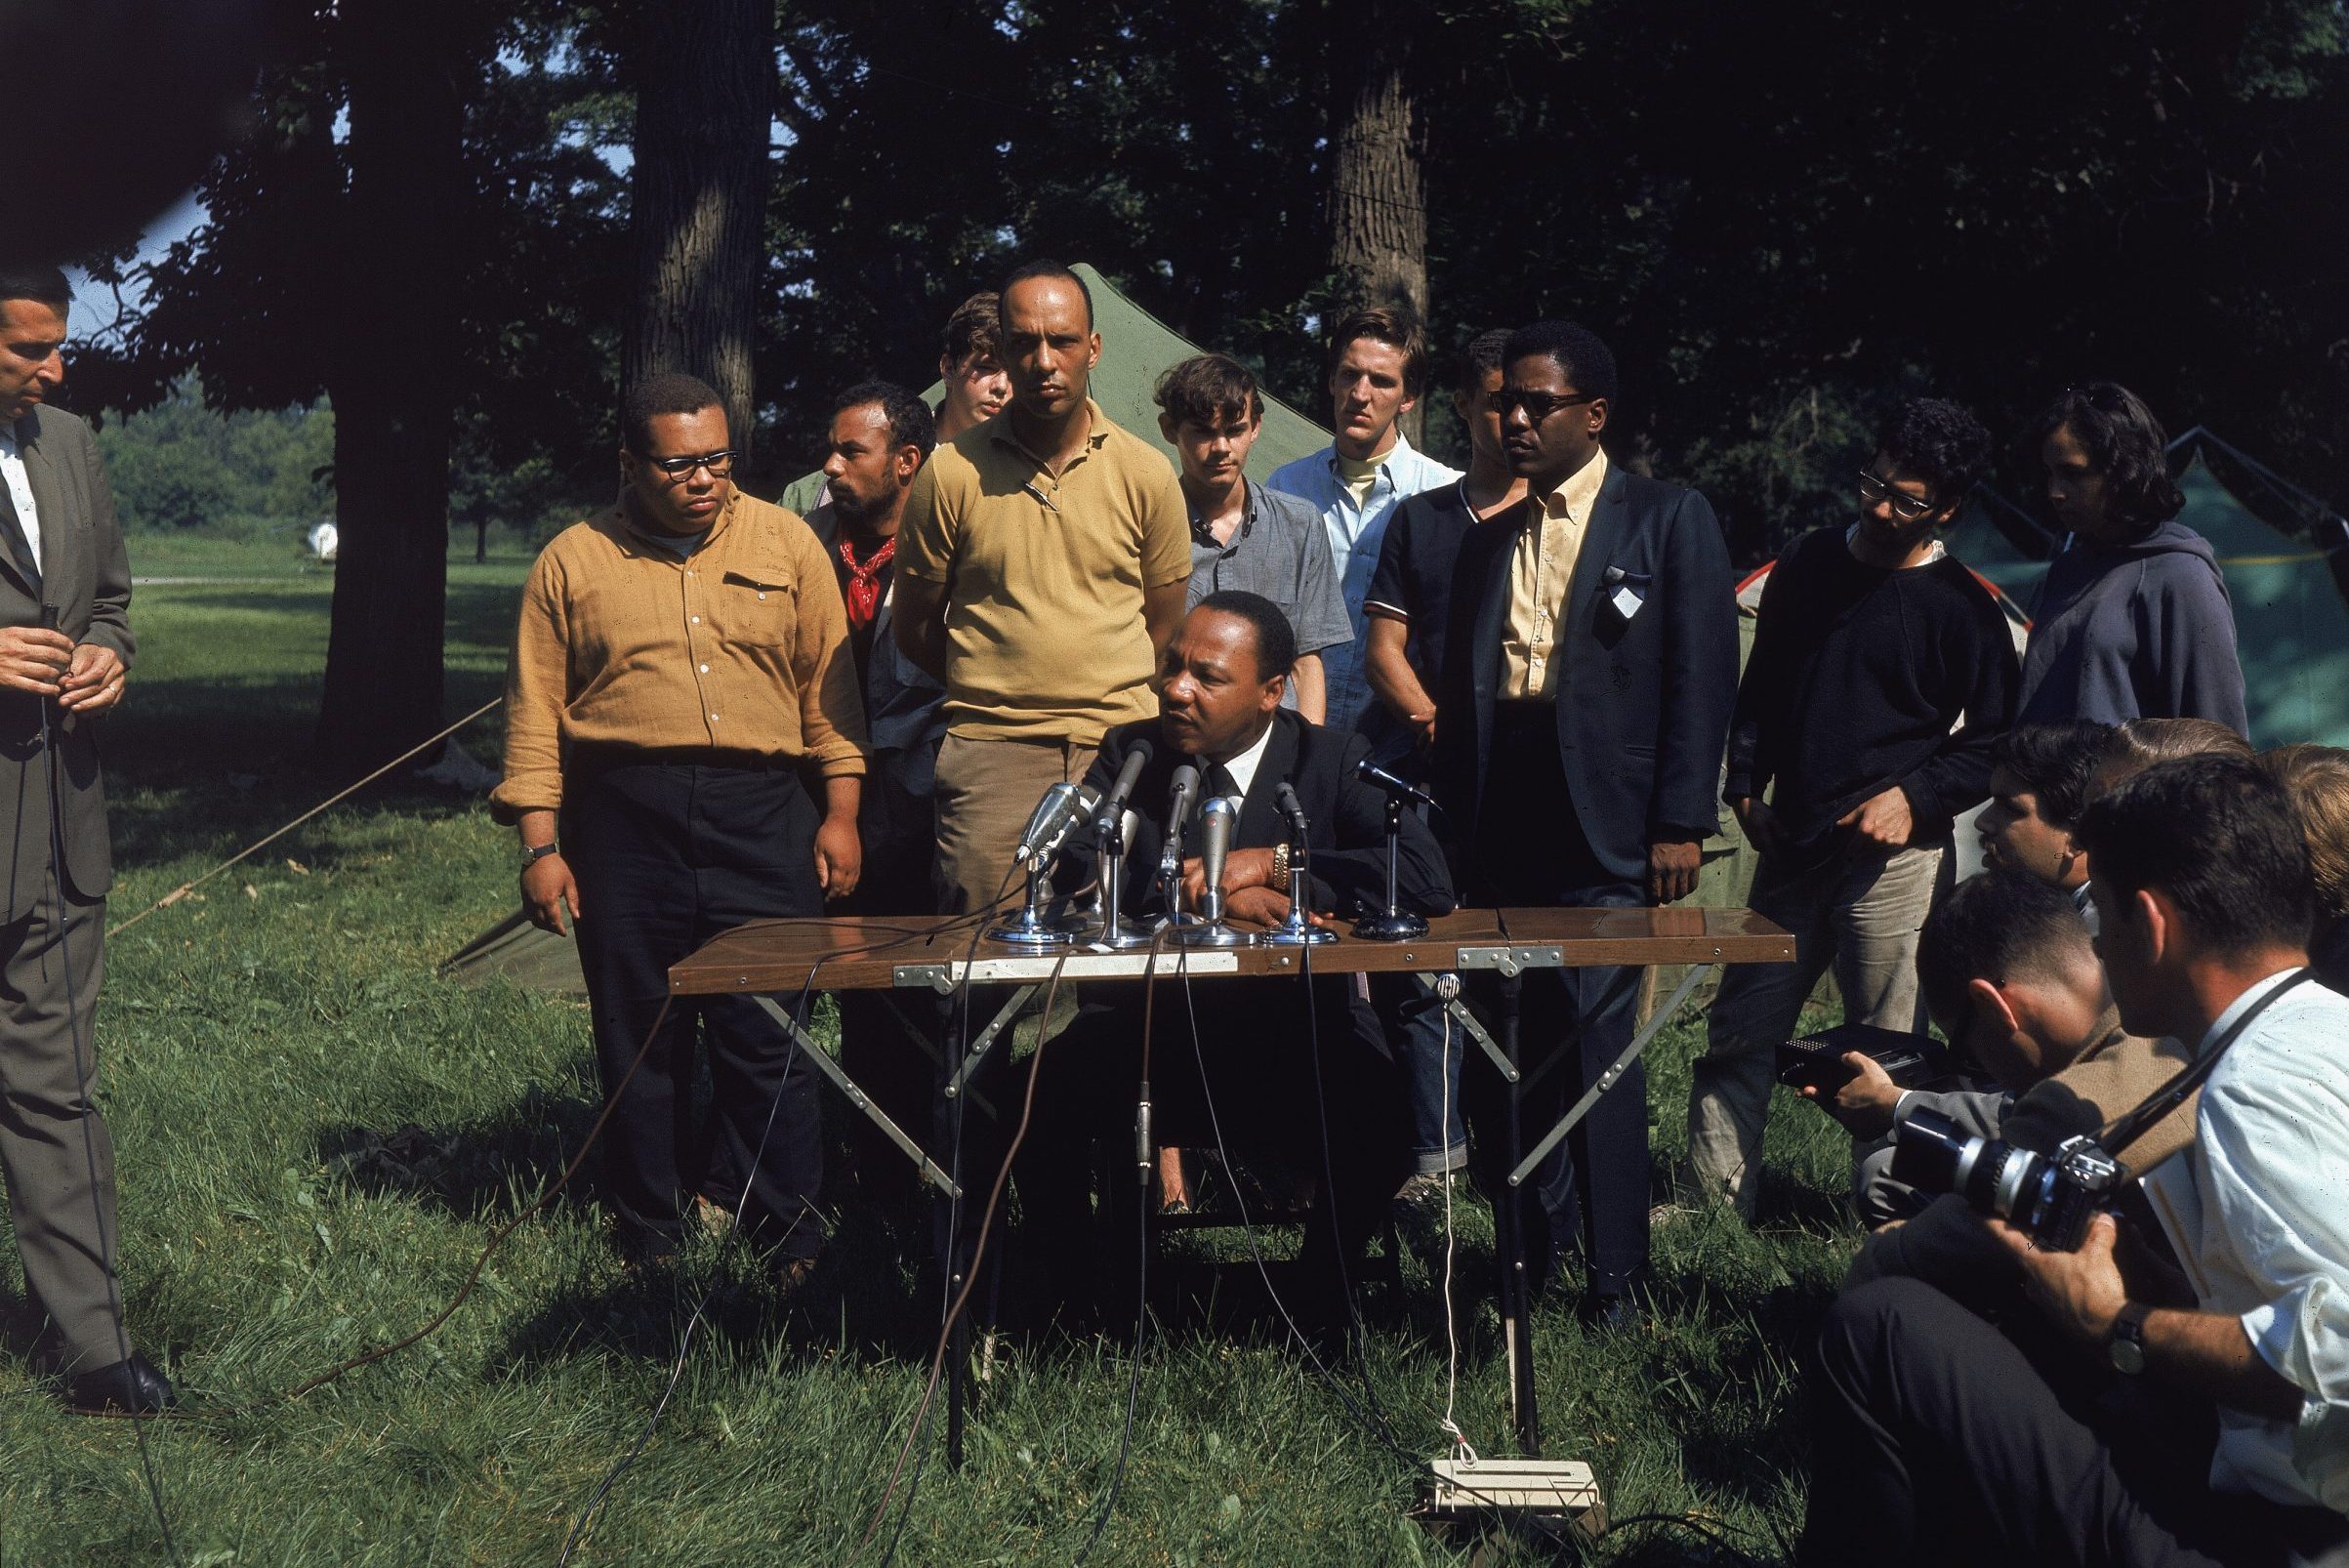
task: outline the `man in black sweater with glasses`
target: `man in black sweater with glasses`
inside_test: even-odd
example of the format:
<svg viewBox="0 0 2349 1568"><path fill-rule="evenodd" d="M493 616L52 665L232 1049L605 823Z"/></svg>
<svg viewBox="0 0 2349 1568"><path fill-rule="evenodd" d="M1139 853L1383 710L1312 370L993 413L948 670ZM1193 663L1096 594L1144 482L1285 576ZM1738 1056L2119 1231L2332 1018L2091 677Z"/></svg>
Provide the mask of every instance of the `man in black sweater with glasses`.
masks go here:
<svg viewBox="0 0 2349 1568"><path fill-rule="evenodd" d="M1732 1204L1751 1216L1777 1044L1789 1038L1819 975L1832 961L1849 1020L1911 1033L1925 1027L1915 966L1916 940L1944 868L1954 818L1987 798L1994 740L2013 722L2020 669L1999 605L1935 537L1955 516L1992 455L1988 432L1958 405L1917 397L1894 410L1859 481L1862 513L1854 523L1812 531L1792 545L1769 576L1730 734L1724 796L1761 854L1751 906L1796 936L1796 965L1731 968L1710 1012L1709 1048L1693 1069L1685 1195Z"/></svg>

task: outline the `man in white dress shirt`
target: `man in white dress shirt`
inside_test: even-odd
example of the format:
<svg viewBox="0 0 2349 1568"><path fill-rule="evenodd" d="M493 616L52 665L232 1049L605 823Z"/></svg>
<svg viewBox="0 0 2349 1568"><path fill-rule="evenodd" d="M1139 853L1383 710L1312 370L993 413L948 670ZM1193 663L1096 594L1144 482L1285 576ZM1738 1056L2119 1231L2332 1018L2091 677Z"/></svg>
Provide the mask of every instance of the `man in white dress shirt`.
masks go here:
<svg viewBox="0 0 2349 1568"><path fill-rule="evenodd" d="M2349 999L2308 980L2304 947L2312 900L2310 869L2288 798L2249 761L2206 755L2157 764L2092 804L2080 824L2100 922L2098 948L2127 1031L2195 1042L2197 1061L2216 1058L2203 1091L2192 1153L2152 1172L2144 1186L2180 1267L2157 1261L2144 1239L2100 1214L2077 1252L2044 1251L2018 1230L1988 1220L2018 1258L2039 1315L1996 1327L1917 1280L1879 1280L1841 1297L1822 1332L1813 1490L1799 1560L2234 1565L2349 1563Z"/></svg>

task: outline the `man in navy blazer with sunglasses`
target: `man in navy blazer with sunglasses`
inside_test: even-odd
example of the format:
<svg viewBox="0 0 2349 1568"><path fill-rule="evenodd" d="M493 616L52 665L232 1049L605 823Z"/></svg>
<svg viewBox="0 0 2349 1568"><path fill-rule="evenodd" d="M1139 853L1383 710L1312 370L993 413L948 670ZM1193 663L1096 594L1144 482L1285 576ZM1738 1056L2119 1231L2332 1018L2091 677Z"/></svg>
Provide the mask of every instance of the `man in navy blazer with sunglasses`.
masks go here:
<svg viewBox="0 0 2349 1568"><path fill-rule="evenodd" d="M1504 448L1512 471L1528 480L1527 500L1466 536L1453 577L1439 710L1462 718L1438 730L1434 777L1469 904L1586 907L1670 903L1695 890L1702 840L1716 830L1720 770L1737 682L1736 617L1730 564L1714 514L1701 494L1611 466L1600 443L1616 392L1615 359L1596 335L1571 322L1544 321L1514 333L1504 351ZM1644 1074L1634 1064L1536 1173L1522 1255L1536 1284L1578 1243L1585 1266L1584 1317L1610 1326L1631 1318L1647 1267L1649 1179ZM1630 1042L1640 970L1628 968L1532 970L1523 981L1524 1124L1528 1140L1546 1131ZM1502 1086L1493 1074L1472 1074L1463 1091L1471 1122L1497 1128ZM1489 1180L1505 1179L1504 1144L1490 1134L1479 1137Z"/></svg>

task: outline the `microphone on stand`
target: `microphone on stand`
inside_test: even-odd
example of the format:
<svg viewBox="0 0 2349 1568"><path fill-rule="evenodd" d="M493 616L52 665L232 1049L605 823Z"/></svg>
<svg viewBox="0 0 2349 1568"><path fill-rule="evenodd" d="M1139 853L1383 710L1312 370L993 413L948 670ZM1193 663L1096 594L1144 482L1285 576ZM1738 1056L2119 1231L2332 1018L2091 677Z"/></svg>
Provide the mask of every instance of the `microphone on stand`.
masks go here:
<svg viewBox="0 0 2349 1568"><path fill-rule="evenodd" d="M1365 758L1357 764L1355 772L1358 779L1391 796L1410 800L1440 810L1440 804L1425 790L1410 783Z"/></svg>
<svg viewBox="0 0 2349 1568"><path fill-rule="evenodd" d="M1108 794L1102 798L1094 817L1094 828L1097 844L1105 850L1117 833L1123 812L1142 771L1154 755L1154 746L1147 737L1137 736L1133 740Z"/></svg>
<svg viewBox="0 0 2349 1568"><path fill-rule="evenodd" d="M1231 845L1238 807L1232 797L1216 797L1207 801L1201 810L1201 855L1204 884L1201 912L1203 918L1209 925L1219 925L1223 920L1224 896L1220 884Z"/></svg>
<svg viewBox="0 0 2349 1568"><path fill-rule="evenodd" d="M1024 867L1054 852L1071 830L1091 812L1096 799L1092 792L1076 783L1058 782L1047 788L1022 833L1014 859Z"/></svg>
<svg viewBox="0 0 2349 1568"><path fill-rule="evenodd" d="M1174 774L1160 868L1162 880L1172 888L1179 882L1181 864L1181 836L1199 791L1200 777L1197 767L1187 763L1178 767Z"/></svg>
<svg viewBox="0 0 2349 1568"><path fill-rule="evenodd" d="M1019 947L1040 948L1052 946L1073 940L1073 929L1064 922L1049 921L1044 913L1048 887L1047 870L1052 857L1089 816L1097 800L1095 792L1085 786L1058 781L1047 788L1023 833L1015 855L1027 878L1026 896L1019 916L987 931L990 938Z"/></svg>
<svg viewBox="0 0 2349 1568"><path fill-rule="evenodd" d="M1307 832L1307 821L1295 788L1291 782L1283 780L1276 785L1275 800L1277 809L1288 824L1298 847L1302 847Z"/></svg>
<svg viewBox="0 0 2349 1568"><path fill-rule="evenodd" d="M1293 784L1284 780L1276 785L1275 803L1290 831L1294 855L1289 864L1289 887L1279 889L1289 897L1290 909L1286 921L1254 938L1258 944L1274 946L1310 946L1337 940L1337 932L1314 925L1306 907L1309 891L1308 821Z"/></svg>

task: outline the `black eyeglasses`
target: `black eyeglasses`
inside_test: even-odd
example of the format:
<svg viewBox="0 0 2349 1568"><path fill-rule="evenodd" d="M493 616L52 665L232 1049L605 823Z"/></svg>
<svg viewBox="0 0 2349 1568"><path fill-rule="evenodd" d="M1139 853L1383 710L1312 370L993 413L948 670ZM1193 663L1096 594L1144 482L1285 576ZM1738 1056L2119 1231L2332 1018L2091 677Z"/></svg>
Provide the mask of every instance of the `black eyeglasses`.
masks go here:
<svg viewBox="0 0 2349 1568"><path fill-rule="evenodd" d="M1579 404L1585 404L1597 400L1597 394L1582 394L1560 397L1538 392L1515 392L1504 388L1490 394L1490 406L1504 421L1515 408L1523 407L1531 423L1539 424L1560 409Z"/></svg>
<svg viewBox="0 0 2349 1568"><path fill-rule="evenodd" d="M1895 489L1875 474L1863 471L1859 476L1859 490L1864 505L1872 507L1880 502L1888 503L1895 516L1904 520L1914 521L1934 511L1938 503L1930 499L1911 496Z"/></svg>
<svg viewBox="0 0 2349 1568"><path fill-rule="evenodd" d="M733 450L721 450L712 453L666 458L642 457L643 461L672 481L686 480L697 470L706 470L714 480L729 478L732 464L740 454Z"/></svg>

